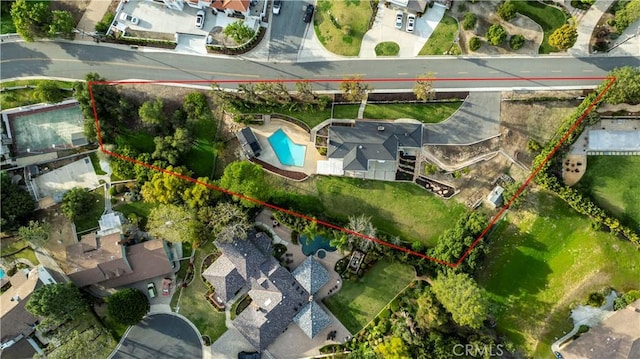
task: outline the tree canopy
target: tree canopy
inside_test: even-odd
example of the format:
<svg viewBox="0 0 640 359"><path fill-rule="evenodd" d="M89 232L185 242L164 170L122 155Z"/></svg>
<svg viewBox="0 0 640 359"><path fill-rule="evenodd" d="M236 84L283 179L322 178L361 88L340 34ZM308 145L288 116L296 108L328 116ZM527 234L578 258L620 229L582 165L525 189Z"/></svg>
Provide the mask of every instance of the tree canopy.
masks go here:
<svg viewBox="0 0 640 359"><path fill-rule="evenodd" d="M414 86L413 91L417 99L423 101L427 101L433 99L434 96L433 85L434 78L433 73L430 72L419 76L419 78Z"/></svg>
<svg viewBox="0 0 640 359"><path fill-rule="evenodd" d="M348 101L353 102L359 102L366 98L369 91L373 90L370 85L364 82L358 77L350 77L339 83L339 88L343 93L344 98Z"/></svg>
<svg viewBox="0 0 640 359"><path fill-rule="evenodd" d="M48 31L48 35L51 37L55 37L59 36L65 38L69 38L73 36L75 27L75 21L72 15L69 11L53 10L52 13L52 19Z"/></svg>
<svg viewBox="0 0 640 359"><path fill-rule="evenodd" d="M117 321L123 324L130 325L135 325L144 317L149 310L150 306L147 296L142 292L135 288L128 288L126 289L119 290L110 296L107 300L108 307L107 307L109 315Z"/></svg>
<svg viewBox="0 0 640 359"><path fill-rule="evenodd" d="M636 104L640 103L640 67L636 68L626 66L613 69L608 75L616 78L616 80L605 95L604 99L607 103L614 104L623 103ZM606 81L607 84L610 81Z"/></svg>
<svg viewBox="0 0 640 359"><path fill-rule="evenodd" d="M477 212L470 212L459 219L455 226L445 231L439 239L435 247L430 250L430 255L436 258L450 262L456 262L476 239L477 237L487 225L487 220L483 215ZM480 241L469 255L456 270L466 272L473 272L486 251L486 246L484 241ZM438 265L436 270L444 270L444 266Z"/></svg>
<svg viewBox="0 0 640 359"><path fill-rule="evenodd" d="M61 209L63 213L68 218L73 221L80 217L86 213L90 210L92 205L93 197L85 188L75 187L64 194L62 201Z"/></svg>
<svg viewBox="0 0 640 359"><path fill-rule="evenodd" d="M46 317L51 317L62 320L70 319L84 312L88 309L87 305L83 299L79 290L73 283L67 283L63 284L52 284L46 285L34 291L26 304L25 308L31 313L37 316Z"/></svg>
<svg viewBox="0 0 640 359"><path fill-rule="evenodd" d="M3 230L12 230L17 228L21 225L27 224L33 213L36 207L36 203L27 191L17 185L12 183L6 172L1 172L0 177L1 182L0 189L0 197L1 207L0 205L1 219L0 224Z"/></svg>
<svg viewBox="0 0 640 359"><path fill-rule="evenodd" d="M492 45L497 46L504 42L507 36L507 32L501 25L497 24L492 24L489 28L486 34L487 42Z"/></svg>
<svg viewBox="0 0 640 359"><path fill-rule="evenodd" d="M39 247L45 244L46 241L49 237L49 225L46 223L42 223L38 221L29 221L29 225L18 228L18 236L25 240L29 243L35 247Z"/></svg>
<svg viewBox="0 0 640 359"><path fill-rule="evenodd" d="M381 358L388 359L404 359L410 357L409 350L407 346L401 338L397 337L393 337L387 340L375 347L375 351Z"/></svg>
<svg viewBox="0 0 640 359"><path fill-rule="evenodd" d="M203 207L198 213L199 219L205 224L212 235L222 241L230 241L236 238L246 238L246 234L253 227L249 220L246 211L239 205L235 203L225 202L220 202L214 207Z"/></svg>
<svg viewBox="0 0 640 359"><path fill-rule="evenodd" d="M46 80L38 82L33 94L34 98L45 103L56 103L61 101L65 98L65 94L58 86L54 81L48 81Z"/></svg>
<svg viewBox="0 0 640 359"><path fill-rule="evenodd" d="M156 126L166 122L166 116L163 108L164 106L162 98L158 98L154 101L147 101L142 104L138 109L138 113L143 123L150 125Z"/></svg>
<svg viewBox="0 0 640 359"><path fill-rule="evenodd" d="M255 35L255 31L252 29L243 21L238 20L226 26L223 31L224 35L230 37L238 44L243 44L249 40Z"/></svg>
<svg viewBox="0 0 640 359"><path fill-rule="evenodd" d="M251 162L245 161L235 161L227 166L224 171L223 175L220 180L220 187L224 188L232 192L241 194L244 196L262 201L265 201L268 197L268 186L265 181L262 167ZM234 196L233 199L240 202L244 207L254 207L258 205L250 200Z"/></svg>
<svg viewBox="0 0 640 359"><path fill-rule="evenodd" d="M514 18L517 12L516 8L515 7L511 1L507 1L500 5L498 9L498 14L503 20L508 21Z"/></svg>
<svg viewBox="0 0 640 359"><path fill-rule="evenodd" d="M104 143L111 143L115 137L120 123L122 119L130 116L131 106L122 97L114 86L99 84L92 84L92 92L94 96L97 116L101 130L102 137ZM74 85L74 95L78 101L81 109L85 118L84 133L89 141L97 141L96 134L95 121L88 82L101 82L107 80L96 73L88 73L85 77L86 82L76 82Z"/></svg>
<svg viewBox="0 0 640 359"><path fill-rule="evenodd" d="M171 172L190 177L192 173L183 167L175 167L169 166L166 168L167 172L155 172L150 180L142 186L141 192L145 201L166 204L180 204L183 200L183 194L192 184L183 179L169 173Z"/></svg>
<svg viewBox="0 0 640 359"><path fill-rule="evenodd" d="M204 226L197 218L195 212L174 204L164 204L152 208L149 214L147 226L149 234L157 238L160 238L172 242L184 242L197 243L206 238L206 234Z"/></svg>
<svg viewBox="0 0 640 359"><path fill-rule="evenodd" d="M46 31L47 26L51 20L48 3L22 0L17 0L12 4L11 11L11 16L17 32L23 40L30 42L34 41L35 37L42 36Z"/></svg>
<svg viewBox="0 0 640 359"><path fill-rule="evenodd" d="M475 329L482 327L484 321L487 317L489 313L489 304L485 293L470 276L464 273L457 273L450 270L440 274L433 282L432 287L433 292L438 300L448 312L452 314L453 320L458 324L464 326L468 326Z"/></svg>
<svg viewBox="0 0 640 359"><path fill-rule="evenodd" d="M416 302L417 306L416 321L419 326L425 330L430 329L437 328L447 323L448 319L446 313L441 305L437 300L429 287L427 287L421 295L417 298Z"/></svg>
<svg viewBox="0 0 640 359"><path fill-rule="evenodd" d="M578 37L577 28L575 25L566 23L557 29L550 35L548 40L550 45L555 47L561 50L566 50L574 45Z"/></svg>

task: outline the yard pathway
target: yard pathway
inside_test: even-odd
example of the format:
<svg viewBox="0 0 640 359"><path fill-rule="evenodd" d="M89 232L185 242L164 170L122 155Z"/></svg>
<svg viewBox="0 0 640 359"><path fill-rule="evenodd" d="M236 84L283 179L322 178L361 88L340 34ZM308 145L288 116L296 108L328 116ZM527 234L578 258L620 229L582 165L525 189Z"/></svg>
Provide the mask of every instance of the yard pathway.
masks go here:
<svg viewBox="0 0 640 359"><path fill-rule="evenodd" d="M578 25L578 37L574 46L568 50L568 53L573 56L582 56L589 55L589 46L592 34L599 20L612 4L612 1L608 0L596 0L596 1L582 18Z"/></svg>
<svg viewBox="0 0 640 359"><path fill-rule="evenodd" d="M75 40L92 40L89 36L84 34L83 32L89 33L93 33L95 30L95 25L101 21L109 6L111 4L111 0L92 0L87 7L83 15L76 28L82 32L76 34Z"/></svg>

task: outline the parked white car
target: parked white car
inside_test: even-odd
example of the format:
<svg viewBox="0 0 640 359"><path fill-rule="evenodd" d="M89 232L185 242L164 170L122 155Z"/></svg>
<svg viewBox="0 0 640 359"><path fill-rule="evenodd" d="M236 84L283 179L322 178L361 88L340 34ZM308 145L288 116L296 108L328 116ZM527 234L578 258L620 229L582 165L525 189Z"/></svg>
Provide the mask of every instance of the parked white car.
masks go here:
<svg viewBox="0 0 640 359"><path fill-rule="evenodd" d="M412 32L414 31L415 23L416 16L414 14L410 14L407 16L406 31L408 32Z"/></svg>
<svg viewBox="0 0 640 359"><path fill-rule="evenodd" d="M402 11L398 11L396 12L395 23L395 28L400 29L402 28L403 21L404 17L404 13Z"/></svg>
<svg viewBox="0 0 640 359"><path fill-rule="evenodd" d="M126 14L128 13L122 12L120 14L120 20L124 21L128 21L135 25L136 25L139 23L139 19L137 17Z"/></svg>
<svg viewBox="0 0 640 359"><path fill-rule="evenodd" d="M197 28L203 28L205 17L205 11L203 10L199 10L196 14L196 18L195 25Z"/></svg>
<svg viewBox="0 0 640 359"><path fill-rule="evenodd" d="M274 0L273 5L273 9L272 7L273 14L277 15L281 12L280 11L282 4L282 0Z"/></svg>

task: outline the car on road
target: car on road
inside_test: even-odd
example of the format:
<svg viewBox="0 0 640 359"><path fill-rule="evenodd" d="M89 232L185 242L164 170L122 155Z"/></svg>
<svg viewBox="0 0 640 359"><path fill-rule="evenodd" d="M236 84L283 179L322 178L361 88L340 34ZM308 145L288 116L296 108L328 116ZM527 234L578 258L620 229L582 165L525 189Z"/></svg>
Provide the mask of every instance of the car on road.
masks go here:
<svg viewBox="0 0 640 359"><path fill-rule="evenodd" d="M136 17L128 14L124 12L121 12L120 15L120 20L124 21L128 21L135 25L136 25L139 23L139 19Z"/></svg>
<svg viewBox="0 0 640 359"><path fill-rule="evenodd" d="M164 278L162 284L162 292L163 296L167 296L170 294L171 290L172 280L169 278Z"/></svg>
<svg viewBox="0 0 640 359"><path fill-rule="evenodd" d="M304 22L307 23L311 22L313 16L314 10L314 6L310 4L308 5L307 5L304 17Z"/></svg>
<svg viewBox="0 0 640 359"><path fill-rule="evenodd" d="M403 22L404 18L404 13L401 11L397 11L396 13L395 22L395 26L397 29L401 29L402 27Z"/></svg>
<svg viewBox="0 0 640 359"><path fill-rule="evenodd" d="M410 14L407 16L406 31L408 32L412 32L414 31L415 23L416 16L414 14Z"/></svg>
<svg viewBox="0 0 640 359"><path fill-rule="evenodd" d="M205 12L204 10L200 10L196 13L196 17L195 26L198 28L202 29L204 24L205 18Z"/></svg>
<svg viewBox="0 0 640 359"><path fill-rule="evenodd" d="M274 0L273 5L273 10L272 8L273 14L277 15L281 12L280 11L282 4L282 0Z"/></svg>
<svg viewBox="0 0 640 359"><path fill-rule="evenodd" d="M157 292L155 286L156 285L152 282L150 282L147 284L147 288L148 292L150 298L154 298L157 296Z"/></svg>
<svg viewBox="0 0 640 359"><path fill-rule="evenodd" d="M556 351L555 353L554 351L554 355L555 355L557 359L563 359L563 358L562 354Z"/></svg>

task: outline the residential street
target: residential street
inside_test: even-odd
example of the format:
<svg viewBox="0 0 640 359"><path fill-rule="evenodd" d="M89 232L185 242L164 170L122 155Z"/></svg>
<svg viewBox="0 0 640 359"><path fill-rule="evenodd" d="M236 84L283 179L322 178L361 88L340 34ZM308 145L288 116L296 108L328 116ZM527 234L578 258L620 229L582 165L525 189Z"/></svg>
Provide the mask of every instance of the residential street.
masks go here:
<svg viewBox="0 0 640 359"><path fill-rule="evenodd" d="M601 83L599 79L583 80L565 79L573 77L593 77L604 76L611 68L628 65L640 67L640 57L601 57L597 56L578 58L563 56L526 57L448 58L354 60L297 63L278 63L253 61L237 58L183 55L174 53L131 50L126 47L91 43L51 42L28 43L24 42L13 42L0 45L2 56L0 63L0 76L4 79L23 77L52 77L82 79L87 72L96 72L111 80L137 79L154 80L192 80L199 81L224 80L307 79L339 79L349 75L357 74L363 78L387 79L384 83L375 83L375 90L409 88L413 85L388 79L409 79L431 71L439 78L447 78L437 82L437 88L491 88L595 85ZM522 80L527 77L564 77L563 81L544 79ZM324 83L316 89L323 90L337 89L337 83L329 84ZM460 80L466 78L481 79L471 84Z"/></svg>

